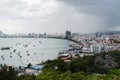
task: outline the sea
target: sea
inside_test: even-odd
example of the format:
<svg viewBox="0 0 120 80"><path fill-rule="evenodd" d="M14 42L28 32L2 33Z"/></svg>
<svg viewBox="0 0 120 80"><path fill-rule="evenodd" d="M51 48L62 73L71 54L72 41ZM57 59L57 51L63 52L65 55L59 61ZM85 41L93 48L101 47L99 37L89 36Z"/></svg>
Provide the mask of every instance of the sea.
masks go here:
<svg viewBox="0 0 120 80"><path fill-rule="evenodd" d="M75 44L74 42L62 39L45 38L0 38L0 64L4 65L5 64L9 66L15 66L13 67L24 66L24 67L27 66L30 62L33 65L41 63L48 60L52 60L57 58L58 57L58 53L63 50L66 50L70 48L69 45L74 44ZM1 48L5 48L8 47L11 49L5 49L1 50Z"/></svg>

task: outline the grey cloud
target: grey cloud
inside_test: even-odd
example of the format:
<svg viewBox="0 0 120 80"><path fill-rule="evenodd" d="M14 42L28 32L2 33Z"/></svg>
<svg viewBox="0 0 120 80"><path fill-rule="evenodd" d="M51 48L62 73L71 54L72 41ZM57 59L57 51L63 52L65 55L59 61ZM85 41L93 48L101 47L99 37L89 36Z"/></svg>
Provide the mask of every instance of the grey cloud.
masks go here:
<svg viewBox="0 0 120 80"><path fill-rule="evenodd" d="M22 2L18 0L4 0L3 4L1 1L0 6L0 17L6 16L4 17L10 17L16 15L17 11L20 10L20 6L22 9L23 5L24 7L26 3L24 2Z"/></svg>
<svg viewBox="0 0 120 80"><path fill-rule="evenodd" d="M120 10L120 4L119 6L120 1L118 0L57 0L71 6L75 7L79 12L79 13L83 13L95 16L99 18L103 18L101 19L105 20L104 27L111 27L120 26L120 12L119 8Z"/></svg>
<svg viewBox="0 0 120 80"><path fill-rule="evenodd" d="M2 28L0 25L0 30L2 30L7 32L11 32L15 33L12 31L12 27L14 29L15 27L17 33L18 32L47 32L52 33L63 32L67 29L72 31L75 32L81 32L79 33L86 32L90 32L97 31L108 30L108 28L110 28L109 30L111 30L117 27L117 29L120 25L120 17L119 12L120 14L119 7L120 9L119 3L120 1L118 0L76 0L2 0L0 3L0 22L2 26Z"/></svg>

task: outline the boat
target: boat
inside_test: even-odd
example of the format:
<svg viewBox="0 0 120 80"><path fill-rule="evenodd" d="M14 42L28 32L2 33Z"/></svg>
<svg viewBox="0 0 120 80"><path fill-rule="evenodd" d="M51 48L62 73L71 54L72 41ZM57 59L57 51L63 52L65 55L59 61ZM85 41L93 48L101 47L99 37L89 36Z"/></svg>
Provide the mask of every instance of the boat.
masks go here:
<svg viewBox="0 0 120 80"><path fill-rule="evenodd" d="M1 50L10 50L10 47L2 47Z"/></svg>
<svg viewBox="0 0 120 80"><path fill-rule="evenodd" d="M30 54L27 54L27 56L30 56Z"/></svg>
<svg viewBox="0 0 120 80"><path fill-rule="evenodd" d="M40 44L43 42L39 41Z"/></svg>
<svg viewBox="0 0 120 80"><path fill-rule="evenodd" d="M16 49L14 49L13 52L16 52Z"/></svg>

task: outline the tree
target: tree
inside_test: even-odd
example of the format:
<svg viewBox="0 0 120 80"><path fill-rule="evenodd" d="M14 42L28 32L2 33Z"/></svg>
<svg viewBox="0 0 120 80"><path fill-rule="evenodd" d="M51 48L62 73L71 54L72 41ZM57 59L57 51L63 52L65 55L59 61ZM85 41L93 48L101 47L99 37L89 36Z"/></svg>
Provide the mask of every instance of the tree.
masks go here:
<svg viewBox="0 0 120 80"><path fill-rule="evenodd" d="M7 65L5 65L1 67L0 73L1 77L0 75L0 80L18 80L17 73L14 69L14 68L6 66Z"/></svg>

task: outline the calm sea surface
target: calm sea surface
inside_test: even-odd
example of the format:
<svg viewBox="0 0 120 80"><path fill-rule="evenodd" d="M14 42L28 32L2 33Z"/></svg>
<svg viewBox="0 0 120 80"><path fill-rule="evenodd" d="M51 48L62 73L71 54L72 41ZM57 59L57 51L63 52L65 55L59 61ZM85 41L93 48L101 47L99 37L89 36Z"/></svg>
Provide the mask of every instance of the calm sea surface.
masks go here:
<svg viewBox="0 0 120 80"><path fill-rule="evenodd" d="M40 63L43 61L45 61L49 59L54 59L56 58L58 53L60 52L58 51L69 49L69 45L72 44L74 44L74 42L69 41L60 39L56 39L42 38L0 38L0 48L4 47L11 47L10 50L2 50L0 49L0 64L4 64L11 65L16 67L21 66L25 66L29 63L34 64L32 65Z"/></svg>

